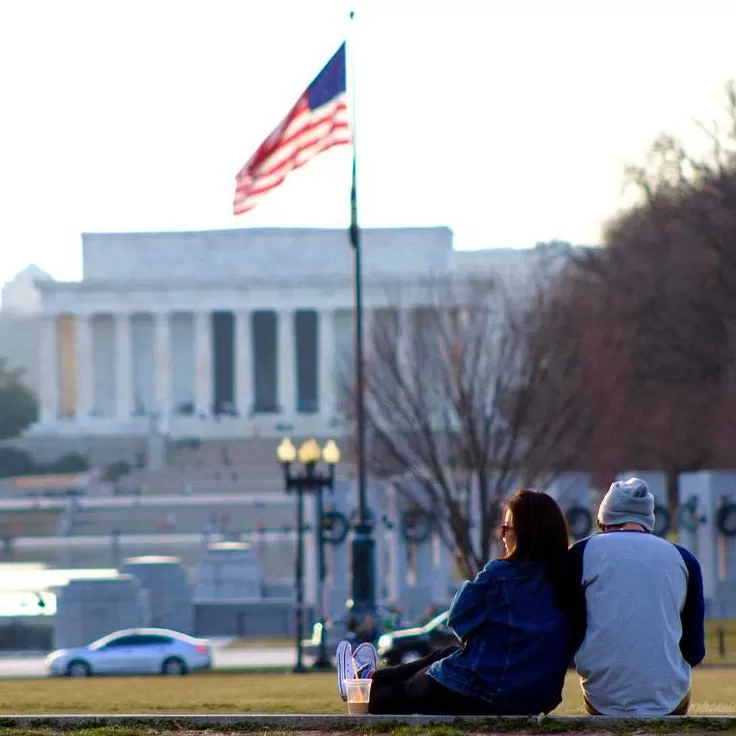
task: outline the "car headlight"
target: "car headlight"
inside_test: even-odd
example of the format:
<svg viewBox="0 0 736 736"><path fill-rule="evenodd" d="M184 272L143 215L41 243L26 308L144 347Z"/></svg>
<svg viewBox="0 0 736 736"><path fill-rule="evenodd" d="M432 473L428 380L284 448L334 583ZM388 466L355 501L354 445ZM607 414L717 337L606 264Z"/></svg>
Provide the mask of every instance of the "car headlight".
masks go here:
<svg viewBox="0 0 736 736"><path fill-rule="evenodd" d="M66 663L66 658L62 655L58 655L47 658L45 664L49 672L55 674L61 672L65 669Z"/></svg>
<svg viewBox="0 0 736 736"><path fill-rule="evenodd" d="M379 653L383 653L391 648L393 644L393 640L391 636L387 634L385 634L379 637L377 645L377 649Z"/></svg>

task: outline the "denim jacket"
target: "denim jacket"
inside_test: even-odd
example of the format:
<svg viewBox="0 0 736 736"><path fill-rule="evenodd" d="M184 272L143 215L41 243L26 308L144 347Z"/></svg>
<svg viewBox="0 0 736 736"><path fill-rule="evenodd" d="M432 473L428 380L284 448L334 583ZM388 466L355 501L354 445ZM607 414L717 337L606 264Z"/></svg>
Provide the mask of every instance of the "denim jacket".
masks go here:
<svg viewBox="0 0 736 736"><path fill-rule="evenodd" d="M462 694L483 699L489 703L489 713L516 715L548 713L561 702L564 680L571 655L571 626L567 615L555 607L550 583L543 563L494 560L488 563L473 581L466 581L455 596L449 612L448 624L462 642L458 650L429 668L428 674L447 687Z"/></svg>

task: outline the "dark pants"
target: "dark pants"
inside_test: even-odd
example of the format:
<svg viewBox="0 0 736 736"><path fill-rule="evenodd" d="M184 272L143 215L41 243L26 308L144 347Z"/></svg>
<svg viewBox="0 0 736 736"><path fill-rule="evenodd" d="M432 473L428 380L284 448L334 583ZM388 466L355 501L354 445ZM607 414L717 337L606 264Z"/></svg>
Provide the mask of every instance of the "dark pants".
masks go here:
<svg viewBox="0 0 736 736"><path fill-rule="evenodd" d="M444 658L456 650L455 645L433 653L415 662L377 670L373 675L370 695L369 712L373 714L404 715L418 714L433 715L488 715L492 713L492 705L480 699L464 695L444 686L426 673L427 668L433 663Z"/></svg>

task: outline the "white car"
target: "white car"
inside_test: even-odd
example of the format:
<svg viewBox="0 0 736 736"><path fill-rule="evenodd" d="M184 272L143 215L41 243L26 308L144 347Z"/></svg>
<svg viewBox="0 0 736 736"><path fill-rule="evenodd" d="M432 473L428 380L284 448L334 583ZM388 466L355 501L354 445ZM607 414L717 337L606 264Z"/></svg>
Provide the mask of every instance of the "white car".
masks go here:
<svg viewBox="0 0 736 736"><path fill-rule="evenodd" d="M210 669L212 664L211 649L207 642L176 631L154 628L140 628L116 631L83 647L53 651L45 660L49 675L58 676L84 677L94 675L134 675L151 674L182 675L192 672Z"/></svg>

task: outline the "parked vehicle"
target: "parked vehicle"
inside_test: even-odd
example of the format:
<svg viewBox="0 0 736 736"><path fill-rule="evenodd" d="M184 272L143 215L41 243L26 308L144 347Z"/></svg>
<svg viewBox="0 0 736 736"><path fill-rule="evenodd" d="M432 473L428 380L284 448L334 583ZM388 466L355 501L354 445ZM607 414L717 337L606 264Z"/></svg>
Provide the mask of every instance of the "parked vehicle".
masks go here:
<svg viewBox="0 0 736 736"><path fill-rule="evenodd" d="M49 676L87 677L93 675L138 675L149 674L182 675L192 672L211 669L212 663L212 652L207 641L168 629L150 628L140 628L116 631L83 647L53 651L45 660Z"/></svg>
<svg viewBox="0 0 736 736"><path fill-rule="evenodd" d="M343 615L328 619L325 631L326 648L330 655L334 652L337 645L343 638L354 644L356 640L355 632L350 629L350 616L347 610ZM313 655L317 653L322 633L322 626L320 622L314 622L311 637L302 640L302 645L307 653ZM375 619L379 622L387 620L390 614L387 609L379 605L376 609Z"/></svg>
<svg viewBox="0 0 736 736"><path fill-rule="evenodd" d="M377 648L379 656L384 664L391 666L418 660L436 650L455 644L459 644L458 638L447 626L449 611L444 611L423 626L397 630L383 635L379 638Z"/></svg>

